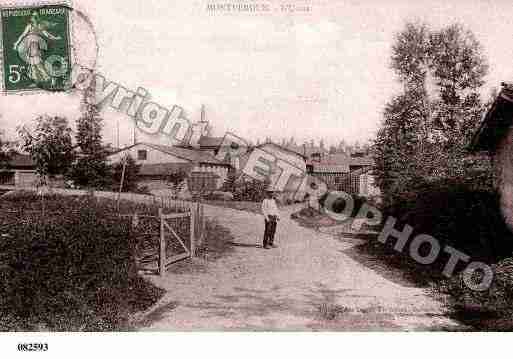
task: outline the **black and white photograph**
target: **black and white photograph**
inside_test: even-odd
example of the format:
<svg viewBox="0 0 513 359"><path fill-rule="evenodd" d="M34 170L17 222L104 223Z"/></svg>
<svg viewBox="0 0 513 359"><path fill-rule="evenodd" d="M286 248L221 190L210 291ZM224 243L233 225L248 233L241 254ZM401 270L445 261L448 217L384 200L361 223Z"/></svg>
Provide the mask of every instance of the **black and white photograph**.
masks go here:
<svg viewBox="0 0 513 359"><path fill-rule="evenodd" d="M495 356L496 340L505 346L513 325L513 3L505 0L330 0L157 1L153 0L0 0L0 355L61 357L122 355L127 357L160 356L224 357L324 356L339 352L342 356L433 357L425 347L451 347L455 356Z"/></svg>

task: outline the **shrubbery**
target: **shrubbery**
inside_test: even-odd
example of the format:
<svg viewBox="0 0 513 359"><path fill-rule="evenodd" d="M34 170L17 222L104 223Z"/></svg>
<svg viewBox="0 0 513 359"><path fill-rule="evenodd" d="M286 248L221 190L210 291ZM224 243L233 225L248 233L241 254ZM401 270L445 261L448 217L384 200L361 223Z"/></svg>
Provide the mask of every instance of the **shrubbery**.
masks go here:
<svg viewBox="0 0 513 359"><path fill-rule="evenodd" d="M386 214L398 218L400 223L396 224L396 228L402 228L403 224L408 224L414 228L414 233L424 233L434 237L443 244L447 244L465 253L473 258L492 263L500 259L511 255L513 248L513 236L508 229L500 212L499 195L494 191L488 188L475 188L474 184L455 179L448 179L431 182L418 183L415 191L398 198L393 207L389 207L385 210Z"/></svg>
<svg viewBox="0 0 513 359"><path fill-rule="evenodd" d="M455 313L458 318L480 330L492 330L496 331L501 330L509 331L513 330L513 258L507 258L492 266L494 274L493 280L489 289L485 291L474 291L468 288L463 279L463 275L461 274L439 284L435 287L438 293L449 294L449 304L455 309Z"/></svg>
<svg viewBox="0 0 513 359"><path fill-rule="evenodd" d="M144 309L152 304L162 295L162 291L139 277L135 265L135 242L130 232L128 223L113 216L112 206L88 197L69 197L51 196L45 199L45 217L41 216L41 197L31 193L5 198L0 206L2 215L0 231L0 307L0 330L110 331L128 328L130 313Z"/></svg>
<svg viewBox="0 0 513 359"><path fill-rule="evenodd" d="M351 195L354 207L350 217L353 218L357 216L359 210L364 203L368 203L367 198L357 195ZM341 198L336 198L332 205L330 209L335 213L342 213L345 209L347 204L345 200ZM319 203L321 208L325 208L327 197L328 199L329 191L319 198Z"/></svg>
<svg viewBox="0 0 513 359"><path fill-rule="evenodd" d="M233 200L237 201L260 202L265 198L267 189L269 189L270 183L269 179L263 182L255 179L250 178L244 175L237 176L234 172L229 172L227 177L220 190L222 192L229 192L233 194Z"/></svg>

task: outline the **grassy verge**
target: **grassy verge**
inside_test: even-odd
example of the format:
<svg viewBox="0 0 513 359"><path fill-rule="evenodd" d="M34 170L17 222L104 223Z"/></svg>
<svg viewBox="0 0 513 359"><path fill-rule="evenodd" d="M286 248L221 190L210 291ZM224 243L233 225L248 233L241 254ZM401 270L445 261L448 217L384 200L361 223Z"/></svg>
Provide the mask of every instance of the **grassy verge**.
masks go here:
<svg viewBox="0 0 513 359"><path fill-rule="evenodd" d="M135 264L135 242L127 223L115 215L115 204L110 201L87 197L49 196L42 202L41 197L29 192L23 192L4 197L0 203L0 319L0 331L106 331L129 330L130 315L149 307L163 295L163 291L139 276ZM123 203L122 208L130 212L137 204ZM155 208L146 207L146 211L151 214Z"/></svg>
<svg viewBox="0 0 513 359"><path fill-rule="evenodd" d="M293 219L300 225L307 228L331 227L344 224L344 222L340 222L335 220L324 213L315 210L311 208L303 208L297 212L292 214L291 217Z"/></svg>
<svg viewBox="0 0 513 359"><path fill-rule="evenodd" d="M196 247L195 258L200 260L189 260L177 262L168 269L168 272L172 274L194 273L196 272L201 273L207 271L209 262L214 262L227 255L233 251L233 237L229 230L221 225L215 219L206 219L205 236L202 242Z"/></svg>

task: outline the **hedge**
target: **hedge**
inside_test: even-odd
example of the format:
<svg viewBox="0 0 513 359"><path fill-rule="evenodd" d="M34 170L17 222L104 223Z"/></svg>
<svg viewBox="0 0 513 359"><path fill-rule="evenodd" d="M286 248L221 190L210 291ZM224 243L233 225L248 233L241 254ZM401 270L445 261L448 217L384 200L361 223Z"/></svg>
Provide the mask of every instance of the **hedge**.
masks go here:
<svg viewBox="0 0 513 359"><path fill-rule="evenodd" d="M45 217L41 216L41 197L30 193L4 198L0 204L0 212L2 216L0 232L0 331L36 330L67 331L107 331L129 329L130 314L148 307L160 297L163 291L155 287L137 275L135 264L135 242L130 232L128 223L113 215L112 204L86 197L71 197L51 196L45 199Z"/></svg>

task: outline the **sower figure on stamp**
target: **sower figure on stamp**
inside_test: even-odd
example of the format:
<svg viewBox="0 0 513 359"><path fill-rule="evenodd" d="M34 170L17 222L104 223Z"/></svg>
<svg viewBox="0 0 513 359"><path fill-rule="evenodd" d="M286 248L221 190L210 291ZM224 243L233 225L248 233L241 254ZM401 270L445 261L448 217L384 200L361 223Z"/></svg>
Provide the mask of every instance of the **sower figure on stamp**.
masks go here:
<svg viewBox="0 0 513 359"><path fill-rule="evenodd" d="M274 243L274 238L276 230L277 224L280 218L279 210L274 197L275 197L272 191L266 191L266 197L262 203L262 211L264 216L265 222L265 227L263 243L263 248L268 249L272 247L277 247Z"/></svg>

